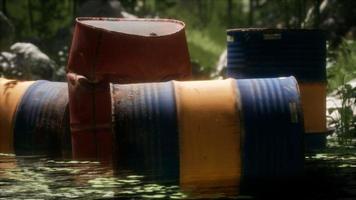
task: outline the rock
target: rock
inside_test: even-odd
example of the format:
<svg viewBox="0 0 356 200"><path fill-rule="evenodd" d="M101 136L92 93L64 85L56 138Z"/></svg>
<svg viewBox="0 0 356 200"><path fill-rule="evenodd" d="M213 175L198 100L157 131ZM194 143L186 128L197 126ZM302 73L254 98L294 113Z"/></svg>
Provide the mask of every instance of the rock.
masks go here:
<svg viewBox="0 0 356 200"><path fill-rule="evenodd" d="M0 67L4 75L10 78L16 78L28 80L36 80L40 79L51 80L54 74L55 67L55 63L45 54L36 46L30 43L14 43L10 48L10 52L2 52L0 55Z"/></svg>
<svg viewBox="0 0 356 200"><path fill-rule="evenodd" d="M226 70L227 62L227 49L225 49L221 54L219 58L219 60L216 65L215 69L211 75L213 77L222 78L224 75Z"/></svg>

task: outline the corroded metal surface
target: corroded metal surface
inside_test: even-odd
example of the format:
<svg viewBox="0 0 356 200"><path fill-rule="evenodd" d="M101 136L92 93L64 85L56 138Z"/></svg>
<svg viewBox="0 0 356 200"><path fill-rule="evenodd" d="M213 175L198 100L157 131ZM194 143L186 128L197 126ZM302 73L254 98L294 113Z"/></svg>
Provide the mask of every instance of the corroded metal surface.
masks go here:
<svg viewBox="0 0 356 200"><path fill-rule="evenodd" d="M92 83L84 77L73 73L67 73L68 84L70 121L71 133L72 137L73 155L74 159L86 159L91 158L108 159L112 159L112 126L111 105L110 84L105 81L98 83Z"/></svg>
<svg viewBox="0 0 356 200"><path fill-rule="evenodd" d="M77 18L67 69L68 69L70 112L71 129L73 138L73 150L75 158L96 157L109 157L112 153L110 141L112 140L111 113L110 83L130 83L160 81L177 79L182 80L190 78L191 74L191 68L187 44L185 36L185 23L176 20L154 19L130 19L108 18Z"/></svg>
<svg viewBox="0 0 356 200"><path fill-rule="evenodd" d="M151 172L153 177L169 179L179 179L179 133L177 120L176 105L174 94L174 88L172 82L166 82L164 83L136 84L120 85L113 85L113 95L115 127L115 139L116 159L115 164L121 169L142 171L143 169Z"/></svg>

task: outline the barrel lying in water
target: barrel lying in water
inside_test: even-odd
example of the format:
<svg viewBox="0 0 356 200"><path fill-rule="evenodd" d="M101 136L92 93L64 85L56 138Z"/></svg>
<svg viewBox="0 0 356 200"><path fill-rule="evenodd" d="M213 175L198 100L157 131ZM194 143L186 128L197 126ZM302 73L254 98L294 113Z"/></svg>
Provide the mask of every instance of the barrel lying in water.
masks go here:
<svg viewBox="0 0 356 200"><path fill-rule="evenodd" d="M295 78L257 79L236 80L232 79L212 81L172 82L119 85L112 85L113 110L115 131L113 144L116 150L114 154L115 162L118 169L132 170L138 173L149 173L159 179L179 180L182 185L197 184L239 184L242 180L253 181L260 179L275 179L281 177L299 176L303 169L303 120L300 107L298 87ZM50 144L53 140L47 138L53 133L58 138L63 134L60 130L68 133L67 123L58 123L63 121L68 98L62 90L67 90L66 83L53 83L38 81L27 91L22 100L16 115L15 138L15 143L20 153L26 149L34 151L31 147L53 148ZM58 113L48 108L50 104ZM45 140L36 140L41 136ZM98 135L93 135L99 141ZM18 133L17 130L26 130Z"/></svg>
<svg viewBox="0 0 356 200"><path fill-rule="evenodd" d="M120 168L148 172L164 179L179 179L182 185L201 183L222 182L232 184L240 183L241 179L249 181L262 178L297 176L303 169L303 121L300 109L299 94L297 84L294 78L281 78L279 79L265 79L237 80L231 79L216 81L173 82L146 84L114 85L113 90L115 121L115 144L117 160L117 164Z"/></svg>
<svg viewBox="0 0 356 200"><path fill-rule="evenodd" d="M56 154L56 155L70 152L71 142L70 144L68 105L68 91L66 83L43 81L36 81L25 92L18 106L14 121L14 130L13 128L15 150L16 154L32 154L45 153Z"/></svg>
<svg viewBox="0 0 356 200"><path fill-rule="evenodd" d="M227 70L227 76L233 78L269 78L283 76L295 76L299 83L303 110L304 112L305 130L308 136L323 133L325 139L326 125L326 33L320 30L276 29L233 29L227 31L228 38L227 49L228 47Z"/></svg>
<svg viewBox="0 0 356 200"><path fill-rule="evenodd" d="M13 142L13 133L15 114L19 103L23 95L26 91L29 86L33 84L33 81L24 82L20 82L15 80L11 80L0 78L0 153L14 153Z"/></svg>

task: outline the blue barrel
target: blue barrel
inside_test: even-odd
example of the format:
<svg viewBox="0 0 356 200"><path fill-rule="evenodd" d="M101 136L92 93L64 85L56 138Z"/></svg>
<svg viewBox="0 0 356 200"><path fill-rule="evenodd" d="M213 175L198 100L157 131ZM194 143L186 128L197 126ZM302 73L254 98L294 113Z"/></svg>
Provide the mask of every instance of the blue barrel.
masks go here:
<svg viewBox="0 0 356 200"><path fill-rule="evenodd" d="M62 82L37 81L29 87L23 96L17 110L14 123L14 145L16 154L20 155L43 154L43 153L56 155L70 152L71 145L69 131L68 95L68 88L66 83Z"/></svg>
<svg viewBox="0 0 356 200"><path fill-rule="evenodd" d="M288 78L260 79L253 79L237 80L237 87L239 92L241 115L243 126L243 131L242 136L243 140L242 155L242 179L251 182L260 179L271 179L279 177L286 178L290 176L297 176L301 174L303 167L304 154L303 149L303 118L301 110L300 99L297 82L293 77Z"/></svg>
<svg viewBox="0 0 356 200"><path fill-rule="evenodd" d="M175 97L174 96L174 88L172 82L166 82L164 83L138 84L118 85L113 86L115 131L115 151L117 160L117 166L122 169L131 170L148 170L144 172L158 179L167 178L174 180L179 180L179 140Z"/></svg>
<svg viewBox="0 0 356 200"><path fill-rule="evenodd" d="M326 82L326 33L320 30L292 29L232 29L227 31L228 42L227 43L227 77L238 78L266 78L286 76L295 76L298 81L309 82Z"/></svg>

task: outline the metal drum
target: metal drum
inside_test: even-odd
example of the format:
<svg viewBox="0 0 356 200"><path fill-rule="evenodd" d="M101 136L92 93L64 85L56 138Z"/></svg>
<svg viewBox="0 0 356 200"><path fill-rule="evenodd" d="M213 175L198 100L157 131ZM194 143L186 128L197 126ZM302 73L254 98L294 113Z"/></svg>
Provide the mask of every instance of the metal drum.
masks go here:
<svg viewBox="0 0 356 200"><path fill-rule="evenodd" d="M179 179L182 185L199 184L217 184L232 185L262 179L287 178L300 175L303 169L303 119L299 97L298 85L294 78L236 80L232 79L213 81L171 82L146 84L118 85L113 86L113 95L115 123L115 132L116 164L120 169L135 170L139 173L149 172L160 178L171 180Z"/></svg>
<svg viewBox="0 0 356 200"><path fill-rule="evenodd" d="M113 85L113 91L115 130L115 142L116 163L118 168L140 171L144 168L152 176L159 179L163 177L175 180L179 180L179 141L176 104L174 94L174 89L173 82L165 82L163 83L133 84L123 85Z"/></svg>
<svg viewBox="0 0 356 200"><path fill-rule="evenodd" d="M233 29L227 31L228 40L227 45L228 50L227 67L227 76L234 78L268 78L284 76L295 76L299 83L305 122L305 131L307 134L307 138L319 137L320 143L325 142L326 124L326 35L324 31L318 30L292 29Z"/></svg>
<svg viewBox="0 0 356 200"><path fill-rule="evenodd" d="M84 76L90 80L103 79L111 82L124 83L130 83L174 80L185 80L191 78L191 68L187 43L185 33L185 24L180 21L168 19L132 19L110 18L94 18L82 17L76 19L76 25L71 47L68 65L68 71Z"/></svg>
<svg viewBox="0 0 356 200"><path fill-rule="evenodd" d="M25 92L33 83L32 81L26 82L22 82L15 80L11 80L0 78L0 153L13 153L14 149L13 148L13 138L14 116L22 97Z"/></svg>
<svg viewBox="0 0 356 200"><path fill-rule="evenodd" d="M90 18L77 18L67 67L68 71L71 125L71 129L73 136L73 153L76 159L100 158L105 159L112 154L112 127L108 126L112 121L110 89L110 83L136 83L175 80L188 80L191 76L191 67L185 33L185 24L181 21L166 19L130 19L108 18ZM96 135L101 138L102 144L96 146ZM77 80L80 75L87 84L81 84ZM90 87L83 86L90 85Z"/></svg>
<svg viewBox="0 0 356 200"><path fill-rule="evenodd" d="M325 82L326 78L326 37L324 32L320 30L290 29L232 29L227 31L228 40L227 45L228 50L227 54L227 76L235 78L264 78L268 77L293 76L300 82Z"/></svg>
<svg viewBox="0 0 356 200"><path fill-rule="evenodd" d="M35 154L43 154L43 153L56 155L70 152L71 143L70 142L68 110L68 93L67 84L61 82L35 81L27 90L23 96L17 110L14 121L14 145L16 154L24 155Z"/></svg>
<svg viewBox="0 0 356 200"><path fill-rule="evenodd" d="M76 159L89 159L112 160L112 154L113 144L112 141L112 109L110 88L110 84L105 81L98 83L92 83L84 77L71 73L67 73L69 95L70 123L73 148L73 157Z"/></svg>
<svg viewBox="0 0 356 200"><path fill-rule="evenodd" d="M303 169L304 152L303 147L304 143L303 138L303 116L301 111L300 96L297 81L292 77L290 78L237 80L237 85L239 92L241 115L241 120L243 125L242 132L243 143L242 152L242 176L248 181L253 181L260 178L287 177L300 174Z"/></svg>

